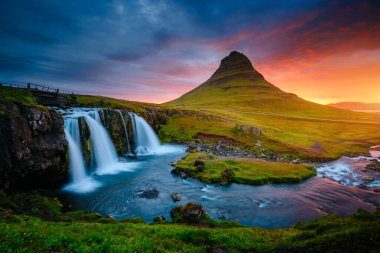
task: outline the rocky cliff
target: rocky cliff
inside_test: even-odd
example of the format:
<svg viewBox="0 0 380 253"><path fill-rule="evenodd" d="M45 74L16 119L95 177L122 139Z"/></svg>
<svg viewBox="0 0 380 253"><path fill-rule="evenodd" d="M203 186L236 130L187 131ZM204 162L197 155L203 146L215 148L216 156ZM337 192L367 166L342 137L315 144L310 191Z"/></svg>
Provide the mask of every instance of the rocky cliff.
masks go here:
<svg viewBox="0 0 380 253"><path fill-rule="evenodd" d="M7 190L13 190L43 188L56 188L66 181L68 176L67 155L67 143L64 134L62 116L56 112L42 107L40 108L35 106L31 107L16 103L0 104L0 188Z"/></svg>

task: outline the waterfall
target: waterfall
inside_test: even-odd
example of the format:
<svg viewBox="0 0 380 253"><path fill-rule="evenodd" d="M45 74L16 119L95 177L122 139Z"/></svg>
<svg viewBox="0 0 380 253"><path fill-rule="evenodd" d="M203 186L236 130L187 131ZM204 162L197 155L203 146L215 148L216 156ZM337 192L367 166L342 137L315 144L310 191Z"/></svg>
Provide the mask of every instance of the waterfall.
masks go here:
<svg viewBox="0 0 380 253"><path fill-rule="evenodd" d="M81 181L86 177L86 173L84 163L83 157L79 147L75 140L74 140L69 132L65 128L65 134L68 142L69 148L69 161L71 170L70 171L73 183L77 183Z"/></svg>
<svg viewBox="0 0 380 253"><path fill-rule="evenodd" d="M129 154L132 154L129 141L128 133L124 117L121 111L119 110L117 110L121 118L124 129L125 134L127 143L128 151Z"/></svg>
<svg viewBox="0 0 380 253"><path fill-rule="evenodd" d="M80 146L80 133L79 126L78 117L65 117L64 127L64 131L66 138L68 142L69 156L69 163L71 178L71 183L64 188L65 190L78 192L79 193L84 193L92 191L100 186L100 184L88 176L86 172L83 156Z"/></svg>
<svg viewBox="0 0 380 253"><path fill-rule="evenodd" d="M121 171L130 171L134 169L138 163L119 159L111 138L103 124L100 114L100 109L94 109L76 108L78 109L58 110L64 117L64 125L66 138L69 146L69 160L71 179L71 183L64 188L68 190L82 193L92 191L101 185L92 176L87 174L86 166L84 160L84 156L81 148L83 147L84 141L89 141L82 138L89 138L91 143L91 162L96 165L94 173L98 175L119 173ZM161 154L179 151L177 147L173 147L173 145L161 145L157 136L148 123L141 117L128 111L131 121L135 146L135 150L131 149L127 125L122 112L117 110L124 128L124 133L126 137L128 150L129 154L133 152L138 155L151 154ZM79 125L79 118L84 119L90 133L89 137L81 136L83 132Z"/></svg>
<svg viewBox="0 0 380 253"><path fill-rule="evenodd" d="M117 154L114 146L106 130L102 124L99 115L98 111L96 110L94 115L94 118L90 116L85 114L84 116L88 126L89 126L91 134L91 140L95 159L97 167L96 172L104 172L107 168L112 167L118 162Z"/></svg>
<svg viewBox="0 0 380 253"><path fill-rule="evenodd" d="M133 118L133 122L135 127L134 132L136 146L135 151L138 154L146 154L155 153L159 152L161 145L159 140L153 129L150 126L142 117L136 115L136 114L132 113L130 118Z"/></svg>

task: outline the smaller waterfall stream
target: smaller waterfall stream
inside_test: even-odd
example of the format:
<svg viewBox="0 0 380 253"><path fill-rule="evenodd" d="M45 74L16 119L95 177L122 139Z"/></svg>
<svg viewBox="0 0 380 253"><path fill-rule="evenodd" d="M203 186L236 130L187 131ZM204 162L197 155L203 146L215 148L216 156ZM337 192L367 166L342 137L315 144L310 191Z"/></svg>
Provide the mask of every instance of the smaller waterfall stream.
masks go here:
<svg viewBox="0 0 380 253"><path fill-rule="evenodd" d="M86 173L83 158L80 149L77 144L71 136L71 134L66 130L65 129L65 134L68 142L69 148L70 165L71 169L71 175L73 183L77 183L82 181L86 177Z"/></svg>
<svg viewBox="0 0 380 253"><path fill-rule="evenodd" d="M136 145L135 152L140 155L145 154L159 153L161 146L161 144L157 136L153 130L147 122L141 117L133 113L132 112L131 117L133 120L136 129L135 130L135 141Z"/></svg>

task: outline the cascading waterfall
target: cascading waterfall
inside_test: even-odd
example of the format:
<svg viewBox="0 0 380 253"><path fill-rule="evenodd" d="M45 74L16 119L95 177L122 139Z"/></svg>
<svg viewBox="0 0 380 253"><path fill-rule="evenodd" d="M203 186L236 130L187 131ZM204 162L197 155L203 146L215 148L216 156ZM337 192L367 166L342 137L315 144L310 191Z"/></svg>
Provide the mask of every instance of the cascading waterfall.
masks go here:
<svg viewBox="0 0 380 253"><path fill-rule="evenodd" d="M88 145L86 140L82 140L83 136L81 136L82 132L79 125L79 118L84 119L90 132L89 139L91 143L91 163L95 165L93 173L99 175L117 173L121 171L132 171L138 163L119 159L115 147L109 134L104 126L99 113L101 109L89 109L80 108L76 109L70 109L66 111L58 110L64 115L65 123L65 133L69 146L70 172L72 180L70 184L64 189L77 192L86 192L91 191L101 185L91 176L87 174L82 147ZM131 149L126 122L121 111L117 109L127 140L127 146L129 154L133 152L137 155L170 153L169 152L178 152L178 149L167 145L161 145L157 136L148 123L141 117L128 111L131 121L127 123L132 124L132 127L135 147L135 151Z"/></svg>
<svg viewBox="0 0 380 253"><path fill-rule="evenodd" d="M65 119L64 130L66 138L68 142L69 152L69 162L71 178L72 180L70 184L65 187L65 189L71 191L73 190L77 192L84 193L95 189L101 185L87 175L84 163L83 155L80 146L80 133L79 126L78 117L66 117Z"/></svg>
<svg viewBox="0 0 380 253"><path fill-rule="evenodd" d="M133 113L131 113L131 118L133 119L133 123L135 127L135 130L134 134L136 146L135 151L138 154L145 154L158 153L160 149L161 145L159 140L157 136L153 130L147 122L141 117Z"/></svg>
<svg viewBox="0 0 380 253"><path fill-rule="evenodd" d="M122 122L124 129L125 134L127 143L128 151L129 154L132 154L129 140L127 128L124 117L121 111L119 110L117 110L119 114L122 121Z"/></svg>
<svg viewBox="0 0 380 253"><path fill-rule="evenodd" d="M90 129L91 135L91 140L94 153L95 160L97 167L96 172L105 172L109 167L113 167L114 164L118 162L117 154L114 146L106 130L102 124L99 115L98 111L95 111L95 114L91 116L85 115L84 116L87 124Z"/></svg>

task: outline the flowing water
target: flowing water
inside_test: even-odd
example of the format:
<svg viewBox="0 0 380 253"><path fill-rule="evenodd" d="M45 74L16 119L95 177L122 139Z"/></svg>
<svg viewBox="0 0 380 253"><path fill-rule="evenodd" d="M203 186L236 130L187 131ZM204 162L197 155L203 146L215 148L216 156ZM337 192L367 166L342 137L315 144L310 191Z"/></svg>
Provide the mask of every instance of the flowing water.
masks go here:
<svg viewBox="0 0 380 253"><path fill-rule="evenodd" d="M182 179L169 173L174 168L169 164L182 158L186 153L184 147L179 145L161 145L153 130L144 119L129 112L133 131L135 151L138 159L130 159L126 157L117 157L115 149L109 136L99 116L98 109L77 109L69 111L62 112L65 118L65 131L69 144L70 165L72 176L72 182L64 189L71 205L77 208L97 212L120 219L131 217L140 217L151 223L154 216L163 215L169 218L170 209L193 200L203 205L211 216L216 219L236 220L245 225L271 228L288 227L296 222L312 220L328 213L349 214L354 213L358 208L373 211L380 206L380 193L378 188L380 181L380 173L374 172L368 175L363 169L373 158L363 157L351 158L345 157L329 163L315 165L318 171L318 176L309 179L301 183L289 185L288 184L256 186L234 184L218 187L206 184L194 179ZM84 167L83 158L78 150L80 138L76 122L80 117L84 117L91 131L91 139L96 165L92 172L86 173L89 169ZM174 203L171 198L172 192L177 192L183 197L180 202ZM144 192L153 194L140 194Z"/></svg>

